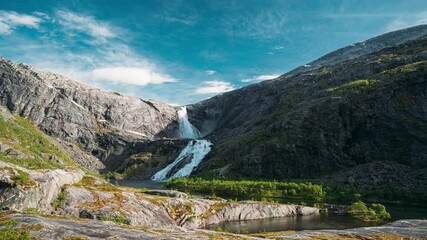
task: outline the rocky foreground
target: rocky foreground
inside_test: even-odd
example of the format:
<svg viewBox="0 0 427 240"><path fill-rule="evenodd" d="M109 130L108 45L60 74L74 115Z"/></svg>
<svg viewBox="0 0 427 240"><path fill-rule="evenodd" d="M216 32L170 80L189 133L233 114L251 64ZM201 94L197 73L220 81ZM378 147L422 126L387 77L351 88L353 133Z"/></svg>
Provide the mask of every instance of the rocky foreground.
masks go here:
<svg viewBox="0 0 427 240"><path fill-rule="evenodd" d="M99 178L87 175L80 169L30 170L8 163L0 161L0 209L24 213L32 212L86 220L91 219L96 220L111 221L129 226L135 226L139 228L149 228L196 229L225 221L248 220L290 216L318 214L319 210L315 208L295 205L287 205L248 201L242 202L231 202L224 200L215 200L196 198L192 198L183 193L171 192L146 192L135 189L116 187ZM18 220L35 221L42 221L40 217L20 216ZM96 221L93 226L105 224ZM159 196L168 194L172 196Z"/></svg>
<svg viewBox="0 0 427 240"><path fill-rule="evenodd" d="M379 239L383 240L390 239L425 239L427 236L427 220L402 220L379 227L372 227L340 230L305 231L294 233L278 233L256 234L252 236L219 232L201 229L189 229L177 226L171 227L150 227L121 225L106 221L99 221L84 219L77 219L63 218L51 216L43 216L24 214L16 214L8 216L20 223L15 227L28 230L31 236L40 239L131 239L224 239L321 239L325 240L330 239L345 239L349 240L354 239Z"/></svg>

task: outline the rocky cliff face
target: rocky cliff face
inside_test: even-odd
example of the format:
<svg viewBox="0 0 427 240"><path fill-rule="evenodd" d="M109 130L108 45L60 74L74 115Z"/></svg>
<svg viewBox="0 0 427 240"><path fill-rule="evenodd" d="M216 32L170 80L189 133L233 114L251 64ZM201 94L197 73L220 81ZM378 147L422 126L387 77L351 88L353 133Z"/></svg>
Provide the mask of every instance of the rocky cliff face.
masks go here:
<svg viewBox="0 0 427 240"><path fill-rule="evenodd" d="M193 105L188 108L190 120L203 131L216 143L212 152L199 168L201 172L216 169L228 170L228 174L221 171L224 175L233 176L283 179L294 178L315 178L370 162L387 160L407 166L413 171L427 167L427 79L427 38L418 36L426 34L427 26L421 26L410 30L390 34L365 42L367 50L347 53L351 48L345 48L318 60L319 65L315 68L293 71L274 80L264 82L223 94ZM389 39L383 44L379 43L384 39ZM395 35L407 32L409 35Z"/></svg>
<svg viewBox="0 0 427 240"><path fill-rule="evenodd" d="M133 142L151 140L161 137L172 137L176 135L177 127L177 108L166 104L123 95L84 85L59 75L42 71L23 64L16 64L4 59L0 59L0 104L5 105L12 113L27 117L43 131L49 135L56 137L70 143L76 144L87 153L95 156L102 160L107 159L110 155L120 156L125 147Z"/></svg>

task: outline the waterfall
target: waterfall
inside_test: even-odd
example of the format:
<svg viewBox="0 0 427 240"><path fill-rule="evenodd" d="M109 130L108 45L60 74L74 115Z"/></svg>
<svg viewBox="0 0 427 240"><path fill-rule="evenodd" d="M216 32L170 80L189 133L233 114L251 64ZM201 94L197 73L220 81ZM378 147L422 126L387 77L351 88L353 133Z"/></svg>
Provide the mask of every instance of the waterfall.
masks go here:
<svg viewBox="0 0 427 240"><path fill-rule="evenodd" d="M186 108L184 105L178 112L179 134L181 138L188 138L193 139L188 142L187 146L183 149L175 160L170 164L161 170L156 173L151 179L155 181L167 181L174 178L185 177L189 176L193 171L201 162L204 158L210 151L213 144L210 141L201 139L196 139L201 137L200 131L189 122Z"/></svg>
<svg viewBox="0 0 427 240"><path fill-rule="evenodd" d="M178 112L178 120L180 137L183 138L189 138L194 139L202 137L198 129L191 124L188 119L188 116L186 107L184 105Z"/></svg>

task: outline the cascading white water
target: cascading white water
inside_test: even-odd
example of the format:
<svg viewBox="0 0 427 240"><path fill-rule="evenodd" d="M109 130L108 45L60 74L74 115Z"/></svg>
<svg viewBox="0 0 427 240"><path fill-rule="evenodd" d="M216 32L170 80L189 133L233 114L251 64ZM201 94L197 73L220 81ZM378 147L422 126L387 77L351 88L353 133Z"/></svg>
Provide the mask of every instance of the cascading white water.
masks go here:
<svg viewBox="0 0 427 240"><path fill-rule="evenodd" d="M152 178L152 180L157 181L167 181L174 178L184 177L189 176L192 172L200 163L204 158L210 151L213 144L210 141L201 139L196 139L201 137L200 131L189 122L186 108L184 105L178 112L179 133L181 138L189 138L193 139L187 145L180 153L173 163L170 164L161 170L156 173Z"/></svg>
<svg viewBox="0 0 427 240"><path fill-rule="evenodd" d="M209 153L211 149L212 143L207 140L191 140L187 145L180 153L173 163L170 164L163 169L156 173L152 178L152 180L159 181L166 181L174 178L185 177L190 175L194 169L198 166L205 156ZM171 171L179 164L183 161L189 160L189 156L192 159L180 169L171 175Z"/></svg>
<svg viewBox="0 0 427 240"><path fill-rule="evenodd" d="M180 137L183 138L189 138L194 139L202 137L198 129L191 124L188 119L188 116L186 107L184 105L178 112L178 120Z"/></svg>

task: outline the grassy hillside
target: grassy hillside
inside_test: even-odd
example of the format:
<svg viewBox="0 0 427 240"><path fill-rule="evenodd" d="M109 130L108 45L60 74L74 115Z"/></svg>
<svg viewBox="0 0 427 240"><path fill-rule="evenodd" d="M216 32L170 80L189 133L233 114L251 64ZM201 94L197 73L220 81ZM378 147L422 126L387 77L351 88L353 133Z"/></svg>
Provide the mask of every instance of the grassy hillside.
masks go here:
<svg viewBox="0 0 427 240"><path fill-rule="evenodd" d="M68 168L76 168L77 164L70 158L60 146L59 144L50 139L26 119L16 116L11 115L3 109L1 109L0 120L0 160L18 165L25 168L32 169L45 169Z"/></svg>

